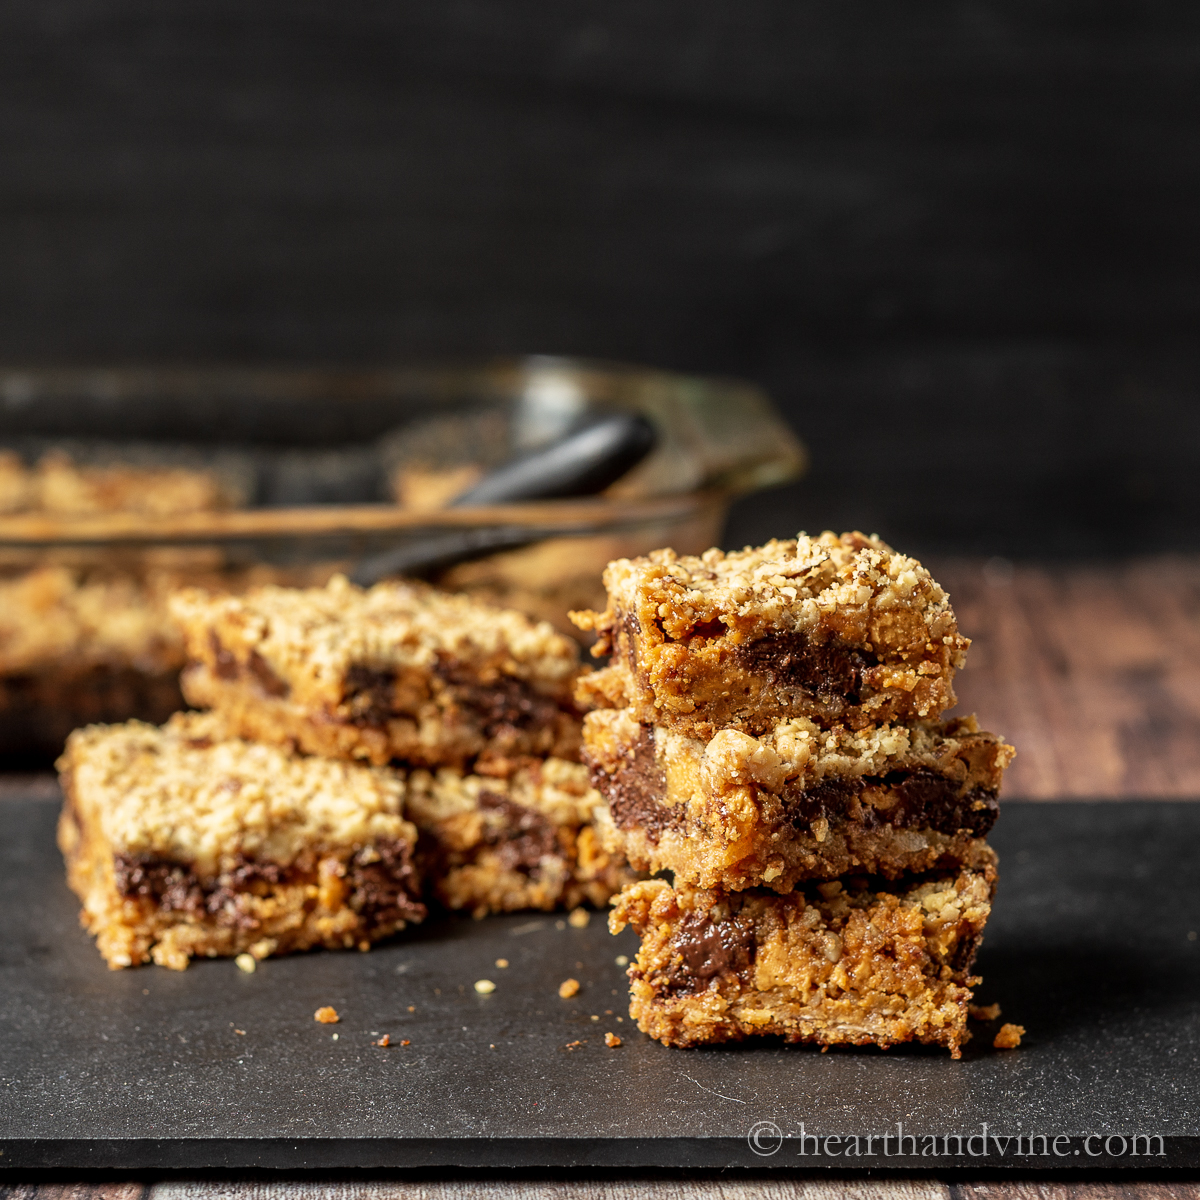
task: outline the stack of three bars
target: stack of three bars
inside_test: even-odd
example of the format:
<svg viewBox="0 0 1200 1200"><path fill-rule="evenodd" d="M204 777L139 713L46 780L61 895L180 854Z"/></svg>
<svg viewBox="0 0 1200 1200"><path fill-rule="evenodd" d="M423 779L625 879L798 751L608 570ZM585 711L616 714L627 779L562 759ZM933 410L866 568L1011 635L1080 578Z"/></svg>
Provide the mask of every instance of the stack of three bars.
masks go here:
<svg viewBox="0 0 1200 1200"><path fill-rule="evenodd" d="M147 961L182 969L192 957L250 953L254 958L317 946L364 948L425 915L424 897L476 913L604 902L632 876L600 846L591 821L599 801L578 758L580 727L571 693L580 670L576 645L546 624L418 585L382 584L364 592L339 578L320 589L257 588L239 596L184 590L171 603L191 660L182 681L186 699L210 712L177 714L162 729L140 723L88 727L73 734L60 764L66 802L59 830L71 884L84 902L83 919L111 967Z"/></svg>
<svg viewBox="0 0 1200 1200"><path fill-rule="evenodd" d="M596 708L584 721L584 757L609 805L605 842L638 869L673 875L628 886L609 921L614 933L631 924L643 939L631 979L631 1014L645 1033L679 1047L775 1033L795 1042L889 1044L913 1040L946 1046L958 1058L975 978L970 974L997 881L995 856L984 840L997 816L1000 777L1016 751L971 719L941 720L955 702L952 681L970 643L960 635L947 596L920 564L871 537L825 534L733 553L681 558L670 551L610 564L605 576L609 608L572 617L600 635L596 653L612 655L610 666L581 680L580 691Z"/></svg>

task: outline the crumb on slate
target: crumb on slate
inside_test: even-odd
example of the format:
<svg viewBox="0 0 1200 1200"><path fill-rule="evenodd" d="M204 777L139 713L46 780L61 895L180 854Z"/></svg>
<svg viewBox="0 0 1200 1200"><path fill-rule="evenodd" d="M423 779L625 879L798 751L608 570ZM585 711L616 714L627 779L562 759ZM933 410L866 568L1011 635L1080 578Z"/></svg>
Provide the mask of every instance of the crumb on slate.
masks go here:
<svg viewBox="0 0 1200 1200"><path fill-rule="evenodd" d="M402 1039L400 1043L401 1046L404 1047L411 1045L411 1039Z"/></svg>
<svg viewBox="0 0 1200 1200"><path fill-rule="evenodd" d="M381 1047L386 1047L390 1046L390 1035L384 1033L377 1041L373 1041L372 1044Z"/></svg>
<svg viewBox="0 0 1200 1200"><path fill-rule="evenodd" d="M584 1044L584 1040L576 1040L566 1044L565 1049L570 1050L574 1050L582 1047Z"/></svg>
<svg viewBox="0 0 1200 1200"><path fill-rule="evenodd" d="M251 954L243 952L237 955L234 961L239 970L246 973L253 973L256 969L257 965L257 961Z"/></svg>
<svg viewBox="0 0 1200 1200"><path fill-rule="evenodd" d="M571 911L568 917L568 923L574 928L586 928L590 921L591 913L581 907L577 907Z"/></svg>
<svg viewBox="0 0 1200 1200"><path fill-rule="evenodd" d="M622 1039L614 1033L610 1031L605 1033L605 1043L608 1048L616 1048L622 1046Z"/></svg>
<svg viewBox="0 0 1200 1200"><path fill-rule="evenodd" d="M496 985L493 981L485 979L480 979L474 984L474 988L478 994L486 995L495 991Z"/></svg>
<svg viewBox="0 0 1200 1200"><path fill-rule="evenodd" d="M314 1016L314 1020L323 1024L333 1024L340 1022L340 1018L335 1008L331 1006L322 1006L315 1011Z"/></svg>
<svg viewBox="0 0 1200 1200"><path fill-rule="evenodd" d="M567 999L574 997L580 991L580 984L578 980L573 978L568 978L559 986L558 993L560 998Z"/></svg>
<svg viewBox="0 0 1200 1200"><path fill-rule="evenodd" d="M495 966L499 969L505 969L509 967L509 961L505 958L499 958L495 960Z"/></svg>
<svg viewBox="0 0 1200 1200"><path fill-rule="evenodd" d="M998 1002L988 1006L973 1005L968 1005L968 1012L970 1017L975 1020L982 1021L989 1021L996 1020L1001 1014L1001 1007Z"/></svg>
<svg viewBox="0 0 1200 1200"><path fill-rule="evenodd" d="M616 965L623 968L628 966L629 960L626 955L623 954L616 956L615 961Z"/></svg>
<svg viewBox="0 0 1200 1200"><path fill-rule="evenodd" d="M1022 1037L1026 1032L1025 1027L1011 1023L1006 1023L1001 1028L994 1039L993 1046L998 1049L1014 1049L1020 1046Z"/></svg>

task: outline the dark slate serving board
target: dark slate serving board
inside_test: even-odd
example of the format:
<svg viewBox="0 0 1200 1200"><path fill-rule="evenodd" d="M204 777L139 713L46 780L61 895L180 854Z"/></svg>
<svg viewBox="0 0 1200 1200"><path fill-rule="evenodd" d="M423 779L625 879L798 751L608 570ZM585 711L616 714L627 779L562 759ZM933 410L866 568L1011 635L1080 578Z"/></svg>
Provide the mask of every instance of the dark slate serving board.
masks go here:
<svg viewBox="0 0 1200 1200"><path fill-rule="evenodd" d="M624 1019L624 977L614 958L635 948L631 934L613 940L598 915L582 930L537 913L489 920L442 919L370 953L325 953L267 962L249 976L227 961L203 961L181 974L155 968L110 973L80 929L53 841L55 804L32 797L0 801L0 1165L15 1168L288 1168L487 1166L1031 1168L1200 1167L1200 868L1200 806L1185 803L1007 804L994 839L1002 858L1001 892L978 966L986 981L978 996L1030 1031L1020 1051L995 1052L988 1025L959 1062L925 1048L819 1050L771 1043L682 1053L650 1042ZM330 1003L343 1015L337 1027L315 1024L313 1010ZM557 986L570 975L584 982L575 1000L559 1000ZM472 985L483 977L497 982L495 994L480 996ZM607 1029L623 1035L621 1049L604 1047ZM896 1122L918 1142L896 1143ZM394 1045L384 1050L370 1043L385 1031Z"/></svg>

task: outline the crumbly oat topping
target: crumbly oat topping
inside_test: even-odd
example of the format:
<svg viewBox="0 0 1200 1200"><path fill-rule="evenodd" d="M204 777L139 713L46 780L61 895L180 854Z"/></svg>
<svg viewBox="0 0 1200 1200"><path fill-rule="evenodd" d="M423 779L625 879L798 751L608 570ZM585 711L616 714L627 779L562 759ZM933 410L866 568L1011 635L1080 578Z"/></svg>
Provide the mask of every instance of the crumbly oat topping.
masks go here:
<svg viewBox="0 0 1200 1200"><path fill-rule="evenodd" d="M963 776L974 766L977 784L996 787L1017 752L999 737L981 730L975 715L947 720L873 726L858 731L839 727L824 729L805 717L781 721L756 738L731 728L718 731L707 743L661 726L653 730L660 758L667 762L696 762L707 784L718 791L751 784L778 793L789 781L854 776L884 776L894 771L924 768L940 773L950 771ZM613 770L644 729L627 709L593 711L583 718L588 758L603 768Z"/></svg>
<svg viewBox="0 0 1200 1200"><path fill-rule="evenodd" d="M214 714L179 713L161 728L136 722L115 726L90 726L72 733L58 767L68 781L72 799L115 852L189 864L199 878L211 878L245 858L288 866L303 854L366 846L386 838L415 842L416 830L403 816L404 781L395 771L317 758L303 758L283 749L225 737L222 723Z"/></svg>
<svg viewBox="0 0 1200 1200"><path fill-rule="evenodd" d="M383 583L365 591L336 575L325 588L297 589L262 586L237 597L186 588L172 598L171 611L183 627L190 657L201 661L211 657L213 640L241 663L256 655L288 688L295 703L336 705L343 697L351 668L394 670L407 667L430 670L447 660L473 668L483 683L506 676L520 680L543 694L567 696L580 669L576 645L544 622L536 622L518 612L487 607L468 598L409 583Z"/></svg>
<svg viewBox="0 0 1200 1200"><path fill-rule="evenodd" d="M522 807L539 813L556 826L577 827L590 823L602 799L590 785L588 769L580 764L549 758L528 763L506 778L466 774L448 767L439 771L415 770L408 775L407 813L419 828L432 830L436 825L455 819L480 817L480 798L485 794L502 798Z"/></svg>
<svg viewBox="0 0 1200 1200"><path fill-rule="evenodd" d="M831 622L849 641L883 646L893 640L894 616L902 611L919 611L923 617L922 639L948 646L953 668L962 667L969 641L959 636L947 595L917 560L895 552L878 537L852 533L837 535L828 531L815 538L802 534L791 540L772 540L761 547L728 553L712 548L700 556L681 556L666 548L643 558L616 560L606 568L604 580L613 604L659 625L668 641L686 641L709 623L720 620L734 635L751 636L760 629L798 629ZM613 611L603 614L579 614L579 625L604 630Z"/></svg>

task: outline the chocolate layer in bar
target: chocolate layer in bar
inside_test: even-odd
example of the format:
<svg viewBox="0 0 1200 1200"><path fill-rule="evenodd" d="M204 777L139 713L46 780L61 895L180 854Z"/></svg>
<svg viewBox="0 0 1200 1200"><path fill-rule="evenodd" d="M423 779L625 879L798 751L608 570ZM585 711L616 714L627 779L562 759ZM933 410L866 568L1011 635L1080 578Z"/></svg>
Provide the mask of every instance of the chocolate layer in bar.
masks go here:
<svg viewBox="0 0 1200 1200"><path fill-rule="evenodd" d="M1014 751L995 735L980 731L973 718L853 731L822 729L805 720L785 721L758 739L730 729L705 742L666 729L640 725L627 710L598 710L585 717L585 752L596 788L607 798L609 819L603 826L606 842L642 871L670 870L677 881L693 886L738 889L763 885L783 893L806 879L833 879L851 870L891 877L966 862L997 819L1000 782Z"/></svg>

